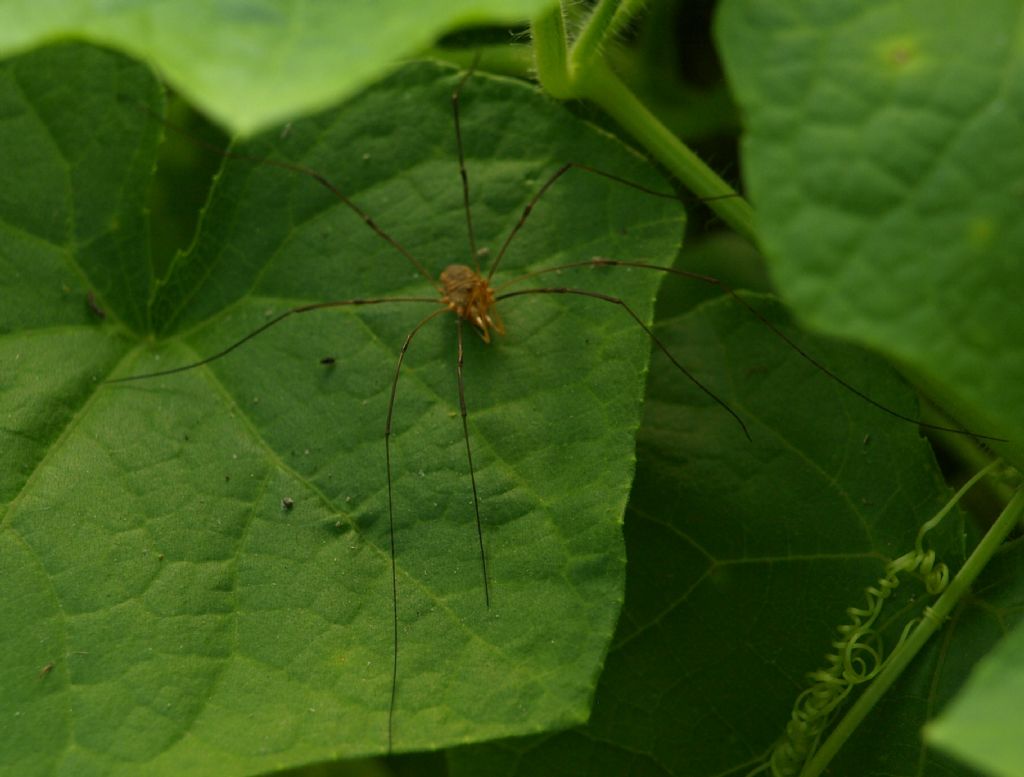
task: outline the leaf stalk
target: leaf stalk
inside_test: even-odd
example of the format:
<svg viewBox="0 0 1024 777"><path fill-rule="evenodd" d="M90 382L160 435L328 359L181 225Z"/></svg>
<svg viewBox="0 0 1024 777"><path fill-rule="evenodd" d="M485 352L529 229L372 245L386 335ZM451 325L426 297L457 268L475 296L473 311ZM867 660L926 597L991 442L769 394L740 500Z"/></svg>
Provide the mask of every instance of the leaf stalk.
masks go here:
<svg viewBox="0 0 1024 777"><path fill-rule="evenodd" d="M655 159L696 195L706 201L709 207L733 229L756 245L758 241L753 210L747 201L737 193L659 120L612 70L601 55L602 44L627 12L632 13L635 3L619 4L610 0L601 0L570 50L563 9L559 6L536 17L532 24L537 75L545 90L558 99L587 99L599 106L622 126Z"/></svg>

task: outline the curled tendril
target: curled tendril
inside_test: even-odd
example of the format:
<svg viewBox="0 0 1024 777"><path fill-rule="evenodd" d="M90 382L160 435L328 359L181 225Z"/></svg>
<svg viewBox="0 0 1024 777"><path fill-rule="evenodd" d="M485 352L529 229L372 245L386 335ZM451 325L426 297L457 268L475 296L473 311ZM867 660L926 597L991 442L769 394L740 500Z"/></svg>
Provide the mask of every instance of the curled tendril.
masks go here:
<svg viewBox="0 0 1024 777"><path fill-rule="evenodd" d="M937 514L920 527L913 550L890 562L876 584L866 587L864 606L847 608L848 621L837 628L838 638L833 641L823 666L807 675L812 684L797 697L783 736L773 747L765 763L748 773L747 777L767 771L774 777L790 777L798 774L802 766L814 752L835 714L856 686L873 680L905 641L921 618L934 617L927 606L922 615L906 623L893 649L886 656L881 635L873 628L886 602L900 585L901 576L913 575L922 581L925 591L931 596L937 596L947 587L950 572L946 564L938 561L934 550L924 548L924 536L939 524L971 487L1000 463L996 461L984 468L965 484Z"/></svg>

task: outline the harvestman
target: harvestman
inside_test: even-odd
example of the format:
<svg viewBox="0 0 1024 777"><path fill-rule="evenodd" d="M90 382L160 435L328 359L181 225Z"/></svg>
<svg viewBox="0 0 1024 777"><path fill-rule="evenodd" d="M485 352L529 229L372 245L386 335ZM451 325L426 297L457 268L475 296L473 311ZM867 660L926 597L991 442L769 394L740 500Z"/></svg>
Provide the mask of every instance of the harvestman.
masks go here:
<svg viewBox="0 0 1024 777"><path fill-rule="evenodd" d="M471 442L468 427L464 383L463 321L473 327L484 342L491 343L492 331L503 336L505 327L495 307L500 301L531 294L584 296L621 307L670 361L676 369L732 417L749 440L750 433L739 415L682 365L629 304L623 298L595 291L566 286L533 287L517 289L510 288L545 274L576 268L622 266L673 274L719 286L808 361L849 390L885 412L916 424L920 423L878 403L821 364L717 278L642 262L599 258L560 265L520 275L494 286L491 282L510 245L526 223L534 207L559 179L572 170L598 175L655 197L678 200L677 195L660 192L581 163L567 162L560 166L532 195L486 271L479 265L479 257L486 253L478 250L473 224L459 112L460 94L473 70L464 73L450 96L470 255L473 264L449 264L435 280L420 261L396 239L381 228L372 217L321 174L302 165L250 157L243 154L213 150L226 157L282 168L311 177L359 217L374 233L404 257L438 292L438 297L413 296L364 298L325 301L289 308L212 356L175 368L110 380L115 383L159 377L190 370L220 359L272 327L294 315L327 308L374 305L396 302L434 304L436 308L420 320L407 334L400 348L390 388L384 434L391 569L392 633L393 650L387 738L389 753L393 742L393 722L398 685L399 619L391 453L392 422L398 383L405 357L417 333L430 321L447 312L455 314L457 342L456 373L460 415L469 473L485 603L490 606L490 585ZM924 424L932 428L959 433L963 430ZM333 364L333 357L325 357L321 363Z"/></svg>

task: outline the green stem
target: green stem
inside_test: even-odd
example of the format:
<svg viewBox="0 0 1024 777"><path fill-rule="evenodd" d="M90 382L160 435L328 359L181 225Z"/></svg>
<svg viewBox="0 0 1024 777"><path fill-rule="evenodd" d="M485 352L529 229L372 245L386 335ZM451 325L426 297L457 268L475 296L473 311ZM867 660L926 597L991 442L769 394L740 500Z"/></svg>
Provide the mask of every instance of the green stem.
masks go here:
<svg viewBox="0 0 1024 777"><path fill-rule="evenodd" d="M881 672L854 704L822 745L801 771L800 777L816 777L821 774L844 743L947 617L1009 534L1024 516L1024 490L1020 488L932 608L926 609L922 620L899 648L889 658Z"/></svg>
<svg viewBox="0 0 1024 777"><path fill-rule="evenodd" d="M539 80L547 92L557 99L572 99L577 96L574 89L569 68L567 37L562 9L558 6L534 19L531 25L533 41L536 72Z"/></svg>
<svg viewBox="0 0 1024 777"><path fill-rule="evenodd" d="M611 31L610 26L618 11L619 0L600 0L588 18L586 23L573 45L571 55L572 69L575 71L582 67L587 67L592 60L598 57L602 46L608 35Z"/></svg>
<svg viewBox="0 0 1024 777"><path fill-rule="evenodd" d="M590 63L585 78L579 79L579 95L589 99L601 107L638 141L652 157L662 164L690 190L699 197L706 200L709 207L737 232L756 245L757 237L753 211L748 202L735 193L733 189L651 113L603 61L595 60Z"/></svg>
<svg viewBox="0 0 1024 777"><path fill-rule="evenodd" d="M622 0L617 9L615 15L610 24L609 29L606 35L615 35L643 10L646 0Z"/></svg>
<svg viewBox="0 0 1024 777"><path fill-rule="evenodd" d="M537 75L544 88L557 99L590 99L619 123L641 146L738 233L757 246L757 238L753 211L750 205L664 125L657 118L618 77L601 58L574 51L573 60L569 59L564 17L560 6L533 19L532 28ZM602 3L597 10L605 9L602 18L611 4ZM593 35L597 37L602 26L598 24Z"/></svg>

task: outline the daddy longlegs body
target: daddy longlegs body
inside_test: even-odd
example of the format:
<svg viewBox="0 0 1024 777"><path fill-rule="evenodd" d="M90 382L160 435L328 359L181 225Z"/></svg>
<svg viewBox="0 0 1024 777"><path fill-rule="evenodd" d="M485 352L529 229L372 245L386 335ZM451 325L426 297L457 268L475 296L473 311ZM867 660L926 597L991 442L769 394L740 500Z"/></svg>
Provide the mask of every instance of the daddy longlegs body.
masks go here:
<svg viewBox="0 0 1024 777"><path fill-rule="evenodd" d="M486 510L482 508L469 424L470 410L466 400L464 322L475 331L486 345L505 334L501 303L517 297L542 296L574 297L620 308L620 315L631 320L689 381L735 420L737 432L749 439L751 434L740 415L695 376L660 340L633 306L620 296L572 285L543 285L546 277L573 269L623 267L654 273L672 273L721 286L801 355L850 390L887 412L899 415L875 402L793 343L746 302L714 278L692 274L639 259L593 256L513 275L506 279L495 280L509 251L530 220L533 211L563 178L572 175L601 179L641 192L645 197L678 200L677 195L656 190L581 162L568 161L544 175L492 255L478 246L471 201L471 171L467 166L459 103L470 73L459 76L451 92L451 110L468 248L468 262L451 261L436 279L423 262L339 187L315 170L288 162L255 159L246 155L228 152L227 157L282 168L314 179L363 224L391 254L397 254L436 290L435 296L374 296L339 299L297 305L269 318L265 323L212 355L179 367L120 378L110 382L134 381L185 372L221 359L269 329L297 315L332 308L356 308L389 304L428 305L434 308L409 329L400 347L390 382L384 431L384 455L390 563L392 655L386 732L388 753L394 748L396 702L400 689L399 656L399 582L398 578L392 438L398 389L406 357L414 340L429 322L446 314L454 314L456 334L456 386L466 468L468 472L484 606L492 605L492 585L486 539ZM334 371L335 356L323 356L321 364ZM290 510L295 503L289 495L280 503Z"/></svg>

